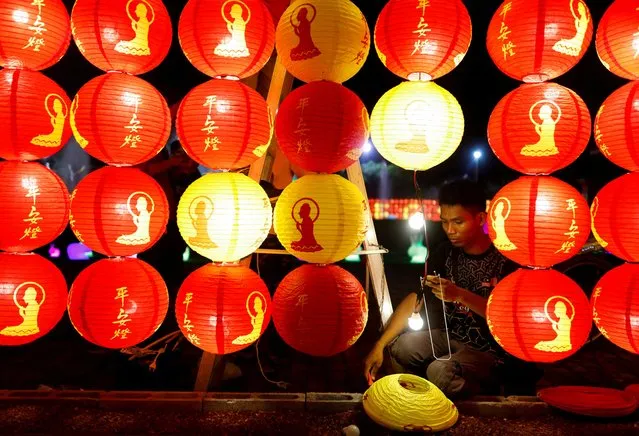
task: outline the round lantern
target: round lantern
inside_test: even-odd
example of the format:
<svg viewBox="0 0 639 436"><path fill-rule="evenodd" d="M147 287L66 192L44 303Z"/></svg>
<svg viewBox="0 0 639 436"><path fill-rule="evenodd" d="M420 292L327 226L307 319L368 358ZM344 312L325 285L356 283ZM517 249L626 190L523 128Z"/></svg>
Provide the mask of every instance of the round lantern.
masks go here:
<svg viewBox="0 0 639 436"><path fill-rule="evenodd" d="M43 70L57 63L64 55L70 45L70 27L69 16L62 0L5 0L0 5L0 66L7 68L38 70Z"/></svg>
<svg viewBox="0 0 639 436"><path fill-rule="evenodd" d="M68 311L71 322L80 335L88 341L101 347L114 349L134 346L147 339L158 329L166 317L169 301L167 287L160 274L148 264L140 260L132 258L102 259L89 266L78 275L71 288L68 300Z"/></svg>
<svg viewBox="0 0 639 436"><path fill-rule="evenodd" d="M161 0L76 0L71 15L71 24L74 39L79 50L89 62L104 71L119 71L137 75L150 71L159 65L167 55L172 41L172 28L169 14Z"/></svg>
<svg viewBox="0 0 639 436"><path fill-rule="evenodd" d="M505 256L522 265L537 267L548 267L566 260L578 253L590 235L590 218L587 203L578 191L561 180L547 176L524 176L504 186L490 202L488 222L489 234L496 248Z"/></svg>
<svg viewBox="0 0 639 436"><path fill-rule="evenodd" d="M67 121L71 102L62 88L52 80L40 73L30 71L5 69L0 72L0 124L6 127L0 135L0 158L11 160L39 160L50 156L61 150L71 136L71 130Z"/></svg>
<svg viewBox="0 0 639 436"><path fill-rule="evenodd" d="M55 327L62 317L66 309L67 293L67 286L64 276L54 264L42 257L33 253L23 254L0 253L0 345L7 345L11 346L27 344L47 334Z"/></svg>
<svg viewBox="0 0 639 436"><path fill-rule="evenodd" d="M290 273L282 280L274 295L273 321L278 333L287 344L298 351L314 356L330 356L343 352L355 343L363 332L368 319L368 306L366 294L357 279L350 273L335 265L303 265Z"/></svg>
<svg viewBox="0 0 639 436"><path fill-rule="evenodd" d="M265 284L259 276L247 267L238 265L224 266L209 264L191 273L185 280L179 290L176 301L176 316L179 327L184 335L192 344L205 351L216 354L229 354L245 348L254 343L266 329L270 321L272 308L270 294Z"/></svg>
<svg viewBox="0 0 639 436"><path fill-rule="evenodd" d="M209 168L218 169L233 169L245 167L264 155L270 143L273 128L270 111L265 100L259 93L238 81L213 79L192 89L184 98L179 107L176 120L177 135L183 148L192 159Z"/></svg>
<svg viewBox="0 0 639 436"><path fill-rule="evenodd" d="M276 50L285 68L295 77L304 82L326 80L341 83L353 77L362 67L368 55L370 47L370 33L366 18L351 0L298 0L291 3L281 17L276 30Z"/></svg>
<svg viewBox="0 0 639 436"><path fill-rule="evenodd" d="M108 73L93 79L84 85L76 95L71 105L70 124L77 142L90 155L110 165L136 165L151 159L166 145L171 129L171 115L164 97L149 83L132 75L117 73Z"/></svg>
<svg viewBox="0 0 639 436"><path fill-rule="evenodd" d="M592 321L588 299L579 286L568 277L554 270L535 270L521 269L506 277L493 289L487 304L487 322L492 335L500 346L509 353L523 360L535 362L554 362L570 356L579 350L587 340L591 329Z"/></svg>
<svg viewBox="0 0 639 436"><path fill-rule="evenodd" d="M254 252L266 238L272 225L272 210L269 198L261 186L245 175L237 173L208 173L191 184L182 195L177 208L177 223L181 234L186 243L197 253L215 262L234 262Z"/></svg>
<svg viewBox="0 0 639 436"><path fill-rule="evenodd" d="M585 53L592 39L593 29L592 17L586 3L582 0L551 1L543 0L505 0L493 15L488 28L487 37L488 53L498 68L505 74L517 80L528 82L540 82L553 79L565 73L577 64Z"/></svg>
<svg viewBox="0 0 639 436"><path fill-rule="evenodd" d="M632 80L639 80L639 41L637 37L639 26L639 18L637 14L637 4L630 0L615 0L608 8L600 20L597 28L595 44L597 53L604 66L613 73L621 77Z"/></svg>
<svg viewBox="0 0 639 436"><path fill-rule="evenodd" d="M278 23L282 15L290 4L290 0L264 0L264 2L268 8L271 14L274 23Z"/></svg>
<svg viewBox="0 0 639 436"><path fill-rule="evenodd" d="M414 2L403 0L391 0L384 6L375 25L374 38L375 47L382 63L393 73L405 79L414 80L429 80L438 78L450 72L461 62L469 48L472 34L471 20L467 10L461 0L433 0L422 2Z"/></svg>
<svg viewBox="0 0 639 436"><path fill-rule="evenodd" d="M69 219L71 227L79 241L91 249L108 256L129 256L145 251L156 243L164 232L168 221L169 211L167 198L162 188L154 179L137 169L129 168L104 167L90 173L80 182L72 193Z"/></svg>
<svg viewBox="0 0 639 436"><path fill-rule="evenodd" d="M342 85L327 81L311 82L299 87L285 98L278 110L275 126L278 144L291 163L310 171L332 173L345 169L357 161L368 138L369 126L369 119L367 110L357 95Z"/></svg>
<svg viewBox="0 0 639 436"><path fill-rule="evenodd" d="M402 168L412 170L427 170L443 162L453 154L460 144L464 128L464 120L462 110L455 97L446 90L433 82L404 82L385 93L374 107L371 116L371 139L377 150L385 159Z"/></svg>
<svg viewBox="0 0 639 436"><path fill-rule="evenodd" d="M61 234L67 226L69 213L69 196L67 188L62 180L55 173L39 163L33 162L25 162L5 161L0 163L0 204L4 205L0 218L0 250L14 252L26 252L34 250L51 242Z"/></svg>
<svg viewBox="0 0 639 436"><path fill-rule="evenodd" d="M272 17L266 4L261 0L189 0L181 13L178 30L180 44L187 58L198 70L212 77L231 76L241 78L249 77L261 70L271 56L274 46L275 31Z"/></svg>
<svg viewBox="0 0 639 436"><path fill-rule="evenodd" d="M328 264L342 260L355 251L364 240L368 227L367 204L359 189L351 182L338 175L324 174L322 175L306 175L288 185L280 195L274 209L274 229L280 242L289 253L305 261L320 264Z"/></svg>
<svg viewBox="0 0 639 436"><path fill-rule="evenodd" d="M491 147L499 159L512 169L525 174L548 174L565 167L574 162L584 150L590 138L591 128L591 119L587 106L581 98L571 90L555 83L541 83L537 84L525 84L507 94L497 105L490 116L488 127L488 139Z"/></svg>

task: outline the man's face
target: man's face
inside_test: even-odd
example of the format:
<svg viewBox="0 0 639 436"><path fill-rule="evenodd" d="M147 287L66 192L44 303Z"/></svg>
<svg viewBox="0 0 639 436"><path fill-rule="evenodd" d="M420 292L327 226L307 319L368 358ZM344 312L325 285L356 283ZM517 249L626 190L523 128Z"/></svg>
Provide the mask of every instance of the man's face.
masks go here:
<svg viewBox="0 0 639 436"><path fill-rule="evenodd" d="M441 205L440 215L443 229L451 242L456 247L465 247L474 242L483 232L483 226L485 222L486 216L485 212L478 213L471 209L467 209L460 205Z"/></svg>

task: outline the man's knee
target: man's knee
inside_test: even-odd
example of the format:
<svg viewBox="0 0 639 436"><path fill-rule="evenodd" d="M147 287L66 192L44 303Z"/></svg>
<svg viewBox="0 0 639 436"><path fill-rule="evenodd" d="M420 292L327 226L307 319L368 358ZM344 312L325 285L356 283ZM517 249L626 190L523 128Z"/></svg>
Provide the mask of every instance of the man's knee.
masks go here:
<svg viewBox="0 0 639 436"><path fill-rule="evenodd" d="M396 362L407 370L410 369L414 369L424 364L424 358L422 350L425 341L424 332L407 332L400 335L392 344L389 348L390 355Z"/></svg>
<svg viewBox="0 0 639 436"><path fill-rule="evenodd" d="M428 365L426 373L427 379L440 389L443 393L449 397L459 393L464 386L465 382L461 375L461 368L458 362L451 360L442 361L437 360Z"/></svg>

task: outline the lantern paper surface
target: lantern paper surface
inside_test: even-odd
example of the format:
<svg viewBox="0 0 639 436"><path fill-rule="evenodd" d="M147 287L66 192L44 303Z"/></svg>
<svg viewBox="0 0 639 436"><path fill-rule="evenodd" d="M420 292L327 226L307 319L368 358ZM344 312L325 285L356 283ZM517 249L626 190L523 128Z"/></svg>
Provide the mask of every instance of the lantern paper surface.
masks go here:
<svg viewBox="0 0 639 436"><path fill-rule="evenodd" d="M598 56L605 67L613 73L623 78L634 80L639 79L639 61L638 57L639 43L637 36L639 29L639 16L637 12L637 3L632 0L615 0L610 5L601 18L598 24L595 43Z"/></svg>
<svg viewBox="0 0 639 436"><path fill-rule="evenodd" d="M505 74L517 80L528 82L540 82L554 79L574 67L582 58L591 42L593 31L593 19L584 0L506 0L499 7L493 16L489 25L487 35L487 48L490 56L497 67Z"/></svg>
<svg viewBox="0 0 639 436"><path fill-rule="evenodd" d="M88 154L110 165L136 165L151 159L166 145L171 129L171 115L164 97L149 83L132 75L120 73L108 73L93 79L83 86L76 95L71 105L70 124L77 142Z"/></svg>
<svg viewBox="0 0 639 436"><path fill-rule="evenodd" d="M318 81L301 86L287 96L278 109L275 125L278 144L291 163L309 171L332 173L345 169L358 160L362 153L362 149L368 138L369 126L369 117L366 108L357 95L342 85L326 81Z"/></svg>
<svg viewBox="0 0 639 436"><path fill-rule="evenodd" d="M69 219L71 227L78 240L91 249L108 256L128 256L142 252L154 245L164 233L169 215L168 201L162 187L151 177L137 169L129 168L104 167L89 174L79 182L72 194Z"/></svg>
<svg viewBox="0 0 639 436"><path fill-rule="evenodd" d="M273 321L278 333L287 344L298 351L314 356L330 356L343 352L355 343L363 332L368 319L368 304L364 290L356 278L347 271L335 265L304 265L290 272L281 282L274 295Z"/></svg>
<svg viewBox="0 0 639 436"><path fill-rule="evenodd" d="M47 334L55 327L62 317L66 309L67 293L67 286L64 276L54 264L42 257L33 253L23 254L0 253L0 285L2 289L0 296L0 345L11 346L27 344Z"/></svg>
<svg viewBox="0 0 639 436"><path fill-rule="evenodd" d="M377 150L385 159L402 168L410 170L427 170L443 162L453 154L460 144L464 128L464 119L462 110L455 97L446 90L433 82L404 82L385 93L375 106L371 115L371 139Z"/></svg>
<svg viewBox="0 0 639 436"><path fill-rule="evenodd" d="M67 226L69 214L69 196L67 188L62 180L55 173L39 163L33 162L23 162L5 161L0 163L0 204L4 205L0 218L0 250L14 252L26 252L34 250L51 242L59 236Z"/></svg>
<svg viewBox="0 0 639 436"><path fill-rule="evenodd" d="M216 354L226 354L236 352L253 344L265 330L270 322L272 307L270 295L266 285L258 275L248 268L240 265L224 266L209 264L196 270L187 277L179 290L176 301L176 316L179 327L186 338L194 345L208 352Z"/></svg>
<svg viewBox="0 0 639 436"><path fill-rule="evenodd" d="M371 36L366 18L354 3L349 0L298 0L291 3L281 17L276 29L276 49L283 64L293 76L304 82L326 80L341 83L353 77L361 69L369 53Z"/></svg>
<svg viewBox="0 0 639 436"><path fill-rule="evenodd" d="M89 266L80 273L74 282L69 293L68 306L70 320L77 332L88 341L105 348L117 349L136 345L152 336L165 319L169 302L167 287L159 273L147 263L133 258L118 258L114 259L103 259Z"/></svg>
<svg viewBox="0 0 639 436"><path fill-rule="evenodd" d="M488 138L491 148L502 162L516 171L527 174L548 174L565 167L574 162L584 150L590 138L591 130L591 119L587 106L579 96L569 89L554 83L542 83L538 84L525 84L506 95L497 105L490 116L488 127Z"/></svg>
<svg viewBox="0 0 639 436"><path fill-rule="evenodd" d="M75 42L79 50L89 62L104 71L119 71L137 75L150 71L159 65L167 55L172 41L172 31L171 20L162 0L76 0L71 15L71 26Z"/></svg>
<svg viewBox="0 0 639 436"><path fill-rule="evenodd" d="M586 201L576 189L560 180L549 176L524 176L506 185L498 192L490 203L488 222L490 238L497 249L504 255L514 261L525 266L548 267L566 260L578 253L589 236L590 217Z"/></svg>
<svg viewBox="0 0 639 436"><path fill-rule="evenodd" d="M470 45L472 33L470 16L461 0L432 0L428 1L410 0L391 0L384 6L375 25L374 38L375 47L382 63L393 73L405 79L424 80L436 79L450 72L462 61Z"/></svg>
<svg viewBox="0 0 639 436"><path fill-rule="evenodd" d="M11 160L39 160L50 156L58 152L67 142L72 134L67 120L70 107L70 100L62 88L52 80L40 73L31 71L5 69L0 72L0 124L5 126L0 134L0 158Z"/></svg>
<svg viewBox="0 0 639 436"><path fill-rule="evenodd" d="M176 120L177 134L183 147L189 156L200 164L213 169L235 169L245 167L264 155L270 143L273 127L270 111L265 100L259 93L238 81L230 80L213 79L192 89L184 98L179 107Z"/></svg>
<svg viewBox="0 0 639 436"><path fill-rule="evenodd" d="M186 189L179 202L177 212L177 223L183 239L197 253L215 262L231 262L236 261L254 252L266 238L272 224L272 210L269 198L261 186L253 180L242 174L236 173L208 173L194 182Z"/></svg>
<svg viewBox="0 0 639 436"><path fill-rule="evenodd" d="M178 30L180 44L188 60L201 72L212 77L231 76L241 78L249 77L261 70L271 56L274 47L275 31L272 17L266 4L261 0L189 0L181 13Z"/></svg>
<svg viewBox="0 0 639 436"><path fill-rule="evenodd" d="M521 269L504 278L493 290L487 303L487 322L491 332L497 343L509 353L523 360L534 362L554 362L570 356L579 350L587 340L591 329L592 319L587 297L578 285L568 277L552 269L542 270Z"/></svg>

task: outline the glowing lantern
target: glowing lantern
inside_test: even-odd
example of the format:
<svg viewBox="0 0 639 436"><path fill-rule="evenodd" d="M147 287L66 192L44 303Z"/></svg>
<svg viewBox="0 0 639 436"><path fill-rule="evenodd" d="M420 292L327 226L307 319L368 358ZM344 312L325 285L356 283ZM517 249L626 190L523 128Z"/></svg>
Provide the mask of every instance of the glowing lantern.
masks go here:
<svg viewBox="0 0 639 436"><path fill-rule="evenodd" d="M368 138L369 119L367 110L357 95L341 85L326 81L308 83L298 88L285 98L278 110L275 126L279 146L291 163L310 171L332 173L340 171L348 167L358 160L362 152L362 148Z"/></svg>
<svg viewBox="0 0 639 436"><path fill-rule="evenodd" d="M528 82L540 82L553 79L567 72L581 60L591 41L593 32L593 21L589 10L584 0L564 0L558 1L536 0L505 0L493 16L489 25L487 35L487 46L489 55L498 68L505 74L517 80Z"/></svg>
<svg viewBox="0 0 639 436"><path fill-rule="evenodd" d="M382 63L393 73L405 79L414 80L429 80L438 78L448 73L456 67L464 57L470 45L472 32L470 16L461 0L431 0L427 2L420 2L401 0L391 0L384 6L375 25L374 38L375 47Z"/></svg>
<svg viewBox="0 0 639 436"><path fill-rule="evenodd" d="M612 2L600 20L597 28L595 44L597 53L604 66L613 73L621 77L633 80L639 79L639 62L637 55L639 48L639 41L637 34L639 27L639 18L637 14L637 4L630 0L617 0Z"/></svg>
<svg viewBox="0 0 639 436"><path fill-rule="evenodd" d="M295 77L304 82L320 80L328 80L339 83L344 82L354 76L362 68L370 49L370 32L365 17L355 4L348 0L298 0L291 3L281 17L276 30L276 49L284 66Z"/></svg>
<svg viewBox="0 0 639 436"><path fill-rule="evenodd" d="M238 81L213 79L192 89L183 99L178 110L176 122L177 134L183 147L189 156L204 166L215 169L233 169L246 167L265 153L270 143L272 132L272 123L270 111L265 100L259 93Z"/></svg>
<svg viewBox="0 0 639 436"><path fill-rule="evenodd" d="M189 0L181 13L178 31L180 44L187 58L198 70L212 77L231 76L241 78L249 77L258 72L270 58L274 47L274 24L269 10L263 0Z"/></svg>
<svg viewBox="0 0 639 436"><path fill-rule="evenodd" d="M181 234L186 243L197 253L215 262L231 262L236 261L254 252L266 238L272 224L272 210L269 198L261 186L253 180L242 174L236 173L208 173L191 184L181 197L177 211L177 223Z"/></svg>
<svg viewBox="0 0 639 436"><path fill-rule="evenodd" d="M63 181L52 171L37 162L19 162L5 161L0 163L0 204L4 205L0 218L0 250L15 252L28 252L48 244L60 235L66 227L69 215L69 194Z"/></svg>
<svg viewBox="0 0 639 436"><path fill-rule="evenodd" d="M104 71L120 71L132 74L141 74L152 70L162 62L168 53L172 39L172 30L170 16L161 0L76 0L71 15L71 25L74 39L79 50L89 62Z"/></svg>
<svg viewBox="0 0 639 436"><path fill-rule="evenodd" d="M71 288L68 301L68 309L71 322L80 335L88 341L102 347L113 349L134 346L147 339L158 329L166 317L169 301L167 287L159 273L147 263L133 258L102 259L89 266L78 275Z"/></svg>
<svg viewBox="0 0 639 436"><path fill-rule="evenodd" d="M80 182L72 193L69 219L71 228L80 242L93 250L109 256L128 256L142 252L154 245L164 233L169 215L167 198L162 188L154 179L137 169L129 168L104 167L89 174Z"/></svg>
<svg viewBox="0 0 639 436"><path fill-rule="evenodd" d="M491 114L488 126L488 139L491 147L499 159L512 169L527 174L548 174L565 167L575 161L585 148L590 138L591 128L591 119L587 107L582 99L571 90L555 83L542 83L538 84L525 84L507 94L498 104Z"/></svg>
<svg viewBox="0 0 639 436"><path fill-rule="evenodd" d="M0 253L0 285L2 290L0 294L0 345L8 345L12 346L27 344L49 333L61 319L66 309L67 289L65 278L55 265L41 256L32 253L24 254L18 254Z"/></svg>
<svg viewBox="0 0 639 436"><path fill-rule="evenodd" d="M288 7L290 3L290 0L264 0L264 2L268 7L272 17L274 23L278 23L282 15Z"/></svg>
<svg viewBox="0 0 639 436"><path fill-rule="evenodd" d="M0 72L0 124L5 127L0 135L0 158L11 160L39 160L55 154L64 146L71 136L71 131L66 120L69 113L70 101L63 89L52 80L40 73L30 71L5 69Z"/></svg>
<svg viewBox="0 0 639 436"><path fill-rule="evenodd" d="M362 242L368 229L367 204L358 188L351 182L338 175L325 174L323 175L306 175L287 186L279 197L274 210L274 229L279 240L287 251L302 260L313 263L328 264L342 260L355 251Z"/></svg>
<svg viewBox="0 0 639 436"><path fill-rule="evenodd" d="M254 272L248 268L240 265L223 266L209 264L196 270L186 278L179 290L176 301L176 317L181 331L192 344L208 352L216 354L226 354L236 352L249 346L257 340L265 330L270 322L272 306L269 291L262 279Z"/></svg>
<svg viewBox="0 0 639 436"><path fill-rule="evenodd" d="M387 160L402 168L412 170L427 170L443 162L453 154L460 144L464 128L464 120L462 110L455 97L446 90L433 82L404 82L385 93L375 106L371 115L371 139L379 153Z"/></svg>
<svg viewBox="0 0 639 436"><path fill-rule="evenodd" d="M278 333L287 344L298 351L314 356L331 356L346 350L356 342L364 330L368 319L368 306L366 294L357 279L347 271L335 265L303 265L290 273L282 280L274 295L273 321Z"/></svg>
<svg viewBox="0 0 639 436"><path fill-rule="evenodd" d="M524 176L506 185L498 192L490 203L488 222L490 236L496 248L504 255L514 261L527 266L548 267L566 260L579 252L589 236L590 218L586 201L577 190L559 179L547 176Z"/></svg>
<svg viewBox="0 0 639 436"><path fill-rule="evenodd" d="M497 343L509 353L523 360L535 362L554 362L570 356L580 349L589 337L592 321L589 303L587 297L578 285L568 277L554 270L533 270L521 269L506 277L493 289L487 304L487 322L491 332Z"/></svg>
<svg viewBox="0 0 639 436"><path fill-rule="evenodd" d="M171 115L164 97L149 83L132 75L117 73L109 73L93 79L83 86L76 95L71 106L70 124L77 142L90 155L110 165L136 165L151 159L165 146L171 132Z"/></svg>

